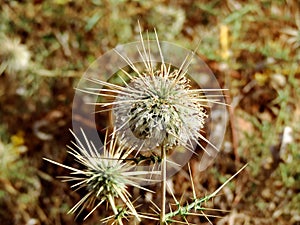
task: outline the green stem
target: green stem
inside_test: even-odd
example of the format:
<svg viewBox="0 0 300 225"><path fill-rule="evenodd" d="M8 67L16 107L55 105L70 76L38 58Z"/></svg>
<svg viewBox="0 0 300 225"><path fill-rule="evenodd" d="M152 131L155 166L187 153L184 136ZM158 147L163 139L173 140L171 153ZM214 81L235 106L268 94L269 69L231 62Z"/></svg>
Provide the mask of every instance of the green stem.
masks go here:
<svg viewBox="0 0 300 225"><path fill-rule="evenodd" d="M209 200L217 195L225 185L226 185L243 170L249 164L246 164L240 169L232 176L227 180L215 191L211 194L202 198L197 198L191 203L184 206L182 206L178 204L178 206L177 210L174 211L164 215L166 216L164 217L165 221L171 221L172 223L172 218L178 215L179 215L184 217L188 215L191 210L205 210L205 208L201 207L201 204Z"/></svg>
<svg viewBox="0 0 300 225"><path fill-rule="evenodd" d="M160 221L160 225L164 225L166 220L165 221L166 209L166 175L167 169L166 152L166 146L167 145L163 144L161 150L161 180L162 178L161 185L161 204Z"/></svg>
<svg viewBox="0 0 300 225"><path fill-rule="evenodd" d="M201 207L201 204L207 201L213 197L213 196L210 195L200 199L193 199L195 200L191 203L186 205L187 206L182 206L178 205L178 209L165 215L165 220L168 221L172 221L172 218L178 215L183 216L183 217L187 216L189 212L193 209L198 210L203 210L206 208Z"/></svg>

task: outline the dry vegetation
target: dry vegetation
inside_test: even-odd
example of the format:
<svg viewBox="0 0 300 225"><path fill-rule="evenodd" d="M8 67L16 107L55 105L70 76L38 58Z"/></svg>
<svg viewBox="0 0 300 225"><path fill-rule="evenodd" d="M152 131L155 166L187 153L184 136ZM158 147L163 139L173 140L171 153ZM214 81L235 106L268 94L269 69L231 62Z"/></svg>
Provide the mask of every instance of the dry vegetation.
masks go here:
<svg viewBox="0 0 300 225"><path fill-rule="evenodd" d="M42 160L44 156L66 164L76 166L75 162L67 156L65 145L70 143L71 137L69 130L73 119L87 127L90 122L79 116L72 118L72 107L72 102L76 83L93 60L118 44L138 40L138 20L144 31L149 30L150 38L154 35L152 31L155 26L160 38L193 50L201 40L198 54L211 68L222 87L229 89L227 100L230 105L230 120L223 146L213 165L203 172L199 172L199 161L196 156L190 161L197 195L204 196L214 191L243 165L249 163L246 169L222 190L219 196L206 203L207 207L225 211L204 211L208 215L214 215L218 217L209 217L211 222L218 225L268 224L293 225L300 224L300 87L300 19L299 2L290 0L265 1L190 1L143 1L91 0L87 1L47 0L16 1L2 0L1 4L0 23L0 216L0 225L22 224L26 225L99 224L99 220L107 213L104 206L82 223L85 212L76 219L66 213L80 198L81 193L74 193L69 186L59 181L55 176L64 175L68 172ZM184 203L193 195L186 167L171 179L176 194ZM205 217L190 217L190 222L196 224L210 224ZM136 204L142 203L145 193L138 193L132 188L133 197L142 196ZM7 55L11 50L16 55Z"/></svg>

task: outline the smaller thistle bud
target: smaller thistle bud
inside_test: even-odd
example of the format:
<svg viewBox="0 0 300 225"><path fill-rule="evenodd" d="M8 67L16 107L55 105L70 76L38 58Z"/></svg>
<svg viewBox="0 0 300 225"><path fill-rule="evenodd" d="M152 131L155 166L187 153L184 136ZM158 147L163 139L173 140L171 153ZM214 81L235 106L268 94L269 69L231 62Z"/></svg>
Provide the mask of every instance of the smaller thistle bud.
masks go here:
<svg viewBox="0 0 300 225"><path fill-rule="evenodd" d="M135 165L133 162L126 159L134 149L127 150L123 145L117 145L117 141L113 135L111 140L107 142L108 134L106 137L104 145L100 153L93 143L89 141L81 129L84 142L72 132L72 133L76 140L77 144L72 142L75 148L68 146L70 150L68 153L75 157L76 161L80 163L83 167L82 169L73 168L49 159L44 159L59 166L63 167L72 171L69 176L65 176L63 181L72 182L76 182L70 187L78 189L84 189L87 193L68 213L73 213L79 210L79 213L85 208L93 207L91 211L85 218L85 219L103 203L109 203L116 217L119 213L119 205L117 205L117 199L120 199L124 204L120 207L128 210L123 216L133 215L139 220L139 216L130 199L130 195L127 189L128 186L132 186L152 192L150 190L140 186L137 182L141 180L145 181L145 177L157 172L145 171L134 171ZM122 225L122 218L118 217L118 223Z"/></svg>
<svg viewBox="0 0 300 225"><path fill-rule="evenodd" d="M20 43L20 39L10 39L7 37L1 34L0 39L0 47L1 45L0 54L0 75L5 71L6 71L11 74L12 73L24 70L28 69L30 57L30 53L25 45L21 44Z"/></svg>

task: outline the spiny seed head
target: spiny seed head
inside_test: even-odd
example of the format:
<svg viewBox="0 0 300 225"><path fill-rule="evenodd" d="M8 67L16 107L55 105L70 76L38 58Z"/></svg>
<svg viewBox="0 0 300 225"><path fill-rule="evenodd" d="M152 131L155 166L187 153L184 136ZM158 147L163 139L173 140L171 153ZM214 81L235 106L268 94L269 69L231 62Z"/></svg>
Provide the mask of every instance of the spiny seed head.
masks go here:
<svg viewBox="0 0 300 225"><path fill-rule="evenodd" d="M87 139L83 131L82 132L82 138L77 137L72 131L77 143L72 142L75 148L71 147L70 148L69 154L73 155L75 158L83 167L82 169L73 168L51 160L47 159L47 161L68 169L73 172L68 176L63 177L64 181L73 182L72 188L85 189L87 193L69 212L73 213L79 210L79 214L84 208L92 208L91 212L84 218L86 218L102 204L105 202L109 203L114 213L117 214L117 210L116 199L121 199L124 205L120 207L128 208L130 215L133 215L139 219L139 216L130 200L130 195L127 189L128 185L151 191L142 187L136 182L140 180L146 180L142 177L152 173L155 174L155 172L143 171L134 171L135 165L133 162L126 159L133 149L129 150L125 149L123 145L118 145L113 132L112 138L108 143L107 136L101 154L98 149L95 148L94 144ZM123 224L120 220L119 224ZM83 138L84 142L81 141Z"/></svg>
<svg viewBox="0 0 300 225"><path fill-rule="evenodd" d="M206 115L204 109L197 100L197 95L189 91L189 81L184 77L178 77L179 70L175 70L170 74L160 70L150 74L144 73L142 77L136 77L129 83L129 87L124 94L117 95L116 102L121 102L114 109L115 122L121 134L123 141L132 145L143 146L147 148L152 149L164 142L171 147L180 144L185 146L190 139L198 138L199 132L203 126ZM123 126L127 121L128 125Z"/></svg>
<svg viewBox="0 0 300 225"><path fill-rule="evenodd" d="M140 69L140 64L134 64L135 59L132 60L124 54L124 56L115 48L115 52L126 62L129 67L129 72L122 68L118 71L118 75L122 72L128 79L120 77L124 84L120 85L100 80L96 78L88 78L86 79L100 86L99 88L89 87L81 91L86 93L100 96L103 101L92 103L103 108L97 112L102 112L111 111L113 116L115 126L118 137L125 145L134 146L139 150L154 150L159 146L163 145L170 148L174 146L180 145L192 151L196 142L204 151L205 149L199 142L200 139L209 142L201 135L200 131L204 126L207 115L205 109L208 102L213 102L203 94L204 90L200 89L192 89L190 82L187 76L189 66L193 58L193 54L187 55L179 68L165 63L163 55L157 35L156 36L156 41L158 52L153 53L149 39L145 44L141 34L141 49L137 46L138 52L144 68ZM160 59L154 58L159 55Z"/></svg>

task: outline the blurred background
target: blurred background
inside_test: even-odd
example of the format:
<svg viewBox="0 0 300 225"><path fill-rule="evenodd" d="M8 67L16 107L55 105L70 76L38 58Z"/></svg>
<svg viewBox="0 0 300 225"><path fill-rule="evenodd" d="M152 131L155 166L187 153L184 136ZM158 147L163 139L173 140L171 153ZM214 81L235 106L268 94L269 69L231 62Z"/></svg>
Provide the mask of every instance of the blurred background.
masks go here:
<svg viewBox="0 0 300 225"><path fill-rule="evenodd" d="M197 53L213 71L222 88L228 88L226 99L230 118L225 139L218 157L207 170L200 172L198 157L192 158L191 164L197 196L201 197L213 192L243 165L249 163L248 167L220 192L218 196L207 203L205 207L223 210L203 212L209 216L212 224L222 225L257 224L300 225L300 66L300 4L299 0L253 1L218 0L208 1L174 0L152 1L100 0L77 1L59 0L31 0L17 1L1 0L0 23L0 225L26 225L97 224L106 212L106 207L101 208L85 221L81 221L84 215L77 218L66 213L80 198L80 193L73 192L68 184L62 183L55 176L66 175L68 171L45 162L42 158L46 157L65 164L76 166L75 162L66 153L66 145L70 143L71 137L69 130L72 126L72 101L77 83L92 61L117 45L139 40L138 20L143 32L149 31L150 38L155 37L152 29L156 28L160 40L170 41L188 49L194 49L201 42ZM186 167L169 181L174 191L184 204L193 194ZM210 224L205 217L196 216L189 218L190 224ZM75 119L88 126L89 122L78 115ZM134 198L143 194L130 189ZM140 224L155 224L148 221Z"/></svg>

